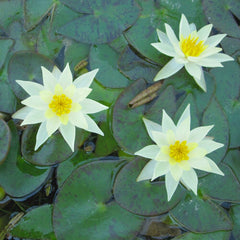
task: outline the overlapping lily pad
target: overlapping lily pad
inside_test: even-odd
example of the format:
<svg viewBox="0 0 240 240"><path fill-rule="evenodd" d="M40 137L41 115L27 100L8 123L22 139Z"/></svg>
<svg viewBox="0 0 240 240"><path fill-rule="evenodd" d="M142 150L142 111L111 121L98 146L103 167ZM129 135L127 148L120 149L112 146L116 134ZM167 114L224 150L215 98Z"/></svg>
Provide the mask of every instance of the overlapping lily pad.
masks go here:
<svg viewBox="0 0 240 240"><path fill-rule="evenodd" d="M109 42L121 35L122 31L123 31L129 27L135 22L138 17L139 9L134 0L125 0L121 1L115 0L111 0L106 2L105 0L92 0L87 2L81 1L81 3L78 1L67 1L67 4L72 9L81 13L86 13L81 17L73 20L69 22L59 29L59 33L81 42L85 43L100 44L104 43ZM64 4L66 1L62 0Z"/></svg>
<svg viewBox="0 0 240 240"><path fill-rule="evenodd" d="M48 204L31 209L26 215L25 215L21 218L19 222L14 227L11 231L11 235L15 237L21 238L34 239L41 239L56 240L56 238L53 232L52 221L52 205Z"/></svg>
<svg viewBox="0 0 240 240"><path fill-rule="evenodd" d="M7 194L15 198L23 197L31 193L39 188L44 182L49 175L50 169L44 168L40 169L33 166L27 170L25 167L25 172L22 172L18 165L18 160L22 157L19 153L19 139L18 135L17 130L13 122L12 121L8 124L11 131L11 145L7 156L4 162L0 167L0 184L4 189Z"/></svg>
<svg viewBox="0 0 240 240"><path fill-rule="evenodd" d="M230 235L230 231L218 231L220 232L207 233L203 234L193 233L189 232L182 235L174 238L173 240L214 240L218 239L225 240L229 240Z"/></svg>
<svg viewBox="0 0 240 240"><path fill-rule="evenodd" d="M4 161L8 153L10 147L10 143L11 137L9 128L7 124L1 118L0 120L0 164Z"/></svg>
<svg viewBox="0 0 240 240"><path fill-rule="evenodd" d="M114 186L114 196L119 205L123 207L132 212L136 214L148 216L152 216L159 215L168 211L174 207L184 196L184 190L179 186L172 199L169 203L167 199L167 194L164 181L157 182L151 183L147 181L136 182L136 180L141 171L147 162L147 161L143 159L138 158L123 167L118 174Z"/></svg>
<svg viewBox="0 0 240 240"><path fill-rule="evenodd" d="M116 202L112 200L112 195L111 191L114 171L119 162L115 161L98 161L83 166L74 171L70 177L65 181L58 194L54 205L53 220L54 231L58 240L63 239L77 239L81 240L90 239L108 240L113 239L133 239L143 223L144 219L129 212L120 207Z"/></svg>
<svg viewBox="0 0 240 240"><path fill-rule="evenodd" d="M42 79L41 66L43 66L51 71L52 71L54 65L53 62L44 56L33 52L29 52L26 51L22 52L18 52L14 54L9 63L8 70L8 75L9 81L14 92L18 98L23 99L27 98L28 94L14 81L18 80L22 80L31 81L37 82L42 84Z"/></svg>
<svg viewBox="0 0 240 240"><path fill-rule="evenodd" d="M11 39L4 38L0 38L0 50L1 54L0 63L0 69L1 69L4 63L6 57L13 44L13 40Z"/></svg>
<svg viewBox="0 0 240 240"><path fill-rule="evenodd" d="M232 230L232 222L228 217L226 212L219 206L210 200L201 198L200 196L194 196L193 193L189 193L184 200L179 203L175 208L170 211L171 216L183 227L193 232L203 233L226 230Z"/></svg>
<svg viewBox="0 0 240 240"><path fill-rule="evenodd" d="M232 206L230 210L230 215L234 224L232 233L234 238L237 239L240 237L240 206L238 205L234 206Z"/></svg>

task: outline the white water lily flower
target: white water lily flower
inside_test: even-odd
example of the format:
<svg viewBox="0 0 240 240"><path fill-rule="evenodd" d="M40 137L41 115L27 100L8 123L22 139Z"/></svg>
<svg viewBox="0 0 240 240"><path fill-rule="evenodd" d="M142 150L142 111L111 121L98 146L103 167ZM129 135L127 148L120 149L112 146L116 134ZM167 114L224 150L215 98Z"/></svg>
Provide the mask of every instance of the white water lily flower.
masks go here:
<svg viewBox="0 0 240 240"><path fill-rule="evenodd" d="M81 128L91 132L97 133L101 135L105 135L103 133L97 125L87 114L97 113L98 112L109 108L93 100L87 98L87 97L93 89L89 88L89 87L98 71L98 69L91 71L80 76L73 81L72 74L68 63L62 73L57 67L54 67L52 72L48 71L46 68L42 67L43 85L33 82L18 80L15 81L31 96L21 102L21 104L27 105L14 113L12 117L23 120L22 125L34 124L41 123L36 136L36 140L35 151L58 129L73 152L74 150L75 135L76 127Z"/></svg>
<svg viewBox="0 0 240 240"><path fill-rule="evenodd" d="M144 118L143 119L144 122L149 135L156 144L147 146L135 153L137 155L151 159L144 167L137 179L139 181L151 179L151 181L165 174L165 183L169 202L177 187L180 180L187 188L191 189L197 196L198 177L194 169L197 169L222 175L225 175L223 173L211 159L206 156L208 154L223 146L223 144L214 141L209 137L206 136L213 127L213 125L200 127L190 130L190 105L188 105L176 125L163 109L162 125L160 125Z"/></svg>
<svg viewBox="0 0 240 240"><path fill-rule="evenodd" d="M155 77L153 81L157 81L171 76L180 70L184 66L187 71L194 79L199 86L206 92L206 85L203 72L202 67L223 67L222 62L234 60L233 58L223 53L218 53L223 49L216 47L220 42L227 34L219 34L209 37L212 28L212 24L209 24L203 27L197 32L195 24L189 24L184 14L182 14L179 27L179 41L171 27L167 24L165 24L166 34L161 31L157 29L158 39L159 37L160 42L150 44L154 47L159 51L168 56L173 57L158 73Z"/></svg>

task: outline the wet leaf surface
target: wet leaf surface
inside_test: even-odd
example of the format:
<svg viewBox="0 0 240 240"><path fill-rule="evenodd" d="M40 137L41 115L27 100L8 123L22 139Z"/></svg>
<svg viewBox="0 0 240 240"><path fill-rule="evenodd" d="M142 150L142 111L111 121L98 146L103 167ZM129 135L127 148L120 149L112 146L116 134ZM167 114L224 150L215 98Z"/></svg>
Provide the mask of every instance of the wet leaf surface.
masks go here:
<svg viewBox="0 0 240 240"><path fill-rule="evenodd" d="M4 161L8 153L10 146L11 138L11 134L8 126L4 120L0 119L0 164Z"/></svg>

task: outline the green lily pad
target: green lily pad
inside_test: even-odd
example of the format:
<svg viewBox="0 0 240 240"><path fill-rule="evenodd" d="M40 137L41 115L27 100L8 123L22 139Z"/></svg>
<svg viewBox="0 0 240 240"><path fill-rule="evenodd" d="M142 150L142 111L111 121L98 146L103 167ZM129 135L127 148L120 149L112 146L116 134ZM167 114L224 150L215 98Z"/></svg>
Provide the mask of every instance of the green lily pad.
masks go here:
<svg viewBox="0 0 240 240"><path fill-rule="evenodd" d="M110 47L107 45L95 45L91 47L89 55L89 60L90 68L92 69L99 68L99 71L96 77L96 78L103 86L107 87L116 88L120 88L128 86L130 82L124 75L119 72L117 64L119 54Z"/></svg>
<svg viewBox="0 0 240 240"><path fill-rule="evenodd" d="M10 146L11 137L9 128L7 124L6 124L4 120L0 119L0 164L4 161L8 153Z"/></svg>
<svg viewBox="0 0 240 240"><path fill-rule="evenodd" d="M41 239L56 240L56 238L53 232L52 221L52 205L48 204L46 204L39 207L34 208L27 212L27 214L22 217L19 222L15 225L11 231L11 235L15 237L21 238L34 239Z"/></svg>
<svg viewBox="0 0 240 240"><path fill-rule="evenodd" d="M6 57L13 44L13 40L11 39L4 38L0 38L0 50L1 54L0 65L0 69L1 69L4 63Z"/></svg>
<svg viewBox="0 0 240 240"><path fill-rule="evenodd" d="M145 61L134 53L129 46L127 46L122 53L119 59L118 64L120 70L124 75L132 80L136 80L142 78L151 83L153 79L159 70L157 66L152 64Z"/></svg>
<svg viewBox="0 0 240 240"><path fill-rule="evenodd" d="M8 76L10 84L14 92L18 98L23 99L27 98L28 94L16 83L16 80L22 80L38 82L38 83L42 84L42 77L41 66L43 66L52 71L54 64L49 59L42 55L32 52L24 51L22 52L18 52L13 55L9 63L8 70Z"/></svg>
<svg viewBox="0 0 240 240"><path fill-rule="evenodd" d="M123 167L118 174L115 181L114 186L114 195L115 199L119 205L129 211L139 215L149 216L153 216L162 214L169 211L171 209L184 197L184 190L179 187L173 196L172 200L168 203L166 189L164 181L150 183L149 181L136 182L136 180L141 171L148 161L138 158Z"/></svg>
<svg viewBox="0 0 240 240"><path fill-rule="evenodd" d="M156 122L160 124L162 115L162 109L165 109L170 116L174 114L176 110L175 95L172 86L170 86L164 90L151 106L150 104L143 105L133 109L129 108L128 104L138 93L146 88L146 84L144 80L140 80L135 82L127 88L122 92L117 100L113 109L113 116L112 125L113 135L115 139L121 148L128 153L132 154L147 145L150 145L151 143L150 137L148 135L142 119L144 117L148 119Z"/></svg>
<svg viewBox="0 0 240 240"><path fill-rule="evenodd" d="M235 58L236 61L238 59L236 58L240 56L240 47L239 49L240 43L240 39L233 38L227 37L226 37L221 41L221 45L223 49L226 54L230 55Z"/></svg>
<svg viewBox="0 0 240 240"><path fill-rule="evenodd" d="M72 9L81 13L88 13L83 16L67 23L61 29L60 27L59 33L76 40L84 43L99 44L109 42L121 35L124 30L128 28L135 22L138 17L139 9L134 0L124 0L120 1L116 0L111 0L106 2L105 0L92 0L87 2L82 1L81 0L82 4L77 1L71 1L67 3ZM62 1L63 3L66 1Z"/></svg>
<svg viewBox="0 0 240 240"><path fill-rule="evenodd" d="M216 1L207 0L203 0L203 7L206 15L210 23L212 23L216 29L231 36L238 38L240 37L240 30L238 25L239 25L235 20L233 14L235 14L240 20L240 14L239 7L240 9L240 4L238 0L233 0L229 1L221 0Z"/></svg>
<svg viewBox="0 0 240 240"><path fill-rule="evenodd" d="M207 125L214 125L213 129L212 129L208 135L209 136L213 137L215 141L219 142L224 144L224 146L216 151L212 152L208 156L218 164L223 158L227 150L229 142L229 129L227 119L224 112L222 108L216 100L214 97L204 113L202 121L204 126Z"/></svg>
<svg viewBox="0 0 240 240"><path fill-rule="evenodd" d="M54 2L54 0L43 0L39 1L31 0L26 0L28 1L24 1L24 18L25 28L29 31L33 29L37 24L39 24L46 14L50 11L53 6Z"/></svg>
<svg viewBox="0 0 240 240"><path fill-rule="evenodd" d="M33 166L28 171L22 172L18 165L18 159L23 158L19 154L19 139L16 127L11 120L8 124L11 131L11 145L7 156L4 162L0 167L0 182L6 193L12 197L17 198L24 197L41 187L41 186L49 175L50 169L46 168L46 169L42 168L40 169Z"/></svg>
<svg viewBox="0 0 240 240"><path fill-rule="evenodd" d="M149 59L161 64L162 65L166 63L170 58L164 55L159 52L153 47L149 44L159 41L157 35L156 30L157 28L165 32L164 23L169 23L175 31L177 33L178 28L180 20L181 14L184 13L188 19L190 23L193 22L199 27L203 26L206 23L202 9L201 2L200 0L194 1L188 0L184 1L178 0L173 1L175 2L162 0L152 1L145 1L139 0L137 1L142 9L142 13L136 23L129 29L124 33L130 45L132 45L136 50Z"/></svg>
<svg viewBox="0 0 240 240"><path fill-rule="evenodd" d="M230 209L230 212L229 212L233 222L234 223L232 232L233 236L235 239L239 239L240 235L240 206L238 205L234 206L233 205Z"/></svg>
<svg viewBox="0 0 240 240"><path fill-rule="evenodd" d="M28 126L24 132L22 136L21 146L21 150L23 155L26 160L35 165L44 166L49 166L54 165L63 161L69 158L73 153L60 133L61 132L57 132L50 137L37 151L34 151L36 140L36 136L38 128L38 125L34 125L32 126ZM83 139L83 129L76 129L75 149L82 143Z"/></svg>
<svg viewBox="0 0 240 240"><path fill-rule="evenodd" d="M229 240L230 236L230 231L218 231L220 232L206 233L205 234L191 233L189 232L181 235L177 237L173 238L173 240L214 240L218 239L225 240Z"/></svg>
<svg viewBox="0 0 240 240"><path fill-rule="evenodd" d="M118 205L112 198L112 188L113 174L114 170L119 163L118 161L97 161L85 165L74 171L61 187L55 201L53 213L53 224L55 233L58 240L63 239L77 239L81 240L90 239L106 240L115 239L132 239L140 229L143 223L144 219L125 210Z"/></svg>
<svg viewBox="0 0 240 240"><path fill-rule="evenodd" d="M113 42L111 42L107 44L117 52L120 53L127 47L128 43L126 40L126 39L123 34L121 35L119 35L121 36L117 38L112 41Z"/></svg>
<svg viewBox="0 0 240 240"><path fill-rule="evenodd" d="M211 198L224 201L227 202L240 202L240 185L236 177L230 168L224 164L220 164L219 167L223 172L225 175L223 176L215 174L210 174L203 178L199 179L199 189L201 190L202 194L207 195Z"/></svg>
<svg viewBox="0 0 240 240"><path fill-rule="evenodd" d="M12 113L15 112L16 108L16 103L17 101L15 96L12 91L11 87L7 83L3 82L0 82L0 90L1 88L0 95L0 112L8 113Z"/></svg>
<svg viewBox="0 0 240 240"><path fill-rule="evenodd" d="M203 233L226 230L232 230L232 224L225 211L219 206L210 200L206 199L203 199L198 196L194 196L193 193L189 193L184 200L179 203L175 208L170 211L171 216L183 227L193 232Z"/></svg>

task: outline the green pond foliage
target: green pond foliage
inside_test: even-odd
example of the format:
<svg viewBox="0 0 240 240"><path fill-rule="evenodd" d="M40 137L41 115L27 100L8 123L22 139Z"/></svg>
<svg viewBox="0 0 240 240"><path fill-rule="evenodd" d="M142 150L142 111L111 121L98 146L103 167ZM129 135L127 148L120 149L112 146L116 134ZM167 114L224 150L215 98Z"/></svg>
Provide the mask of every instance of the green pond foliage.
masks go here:
<svg viewBox="0 0 240 240"><path fill-rule="evenodd" d="M54 0L0 0L0 186L0 240L9 235L21 239L66 240L140 240L158 239L191 240L240 240L240 124L240 0ZM56 64L61 71L68 62L75 78L86 71L100 68L91 88L90 98L109 106L108 110L91 116L97 123L104 133L105 137L77 129L76 142L76 152L72 152L59 132L54 133L36 152L34 148L38 125L32 125L22 128L19 120L12 120L11 115L22 106L20 102L29 95L14 81L18 79L42 83L41 66L51 70ZM163 108L176 122L189 102L191 106L192 128L202 125L215 125L209 135L225 146L209 155L224 173L225 177L198 171L199 183L197 196L180 185L170 202L168 202L163 176L154 182L146 181L136 182L136 178L148 160L134 156L134 152L152 143L141 118L144 117L161 124ZM210 22L214 26L212 34L223 33L228 34L221 43L224 52L233 57L234 61L224 63L224 68L204 68L204 74L206 79L207 89L206 93L201 90L189 74L183 69L164 81L153 100L134 108L129 107L129 102L140 92L152 84L154 76L171 59L156 50L150 44L158 41L156 28L165 32L164 23L168 23L177 32L182 12L198 29Z"/></svg>

